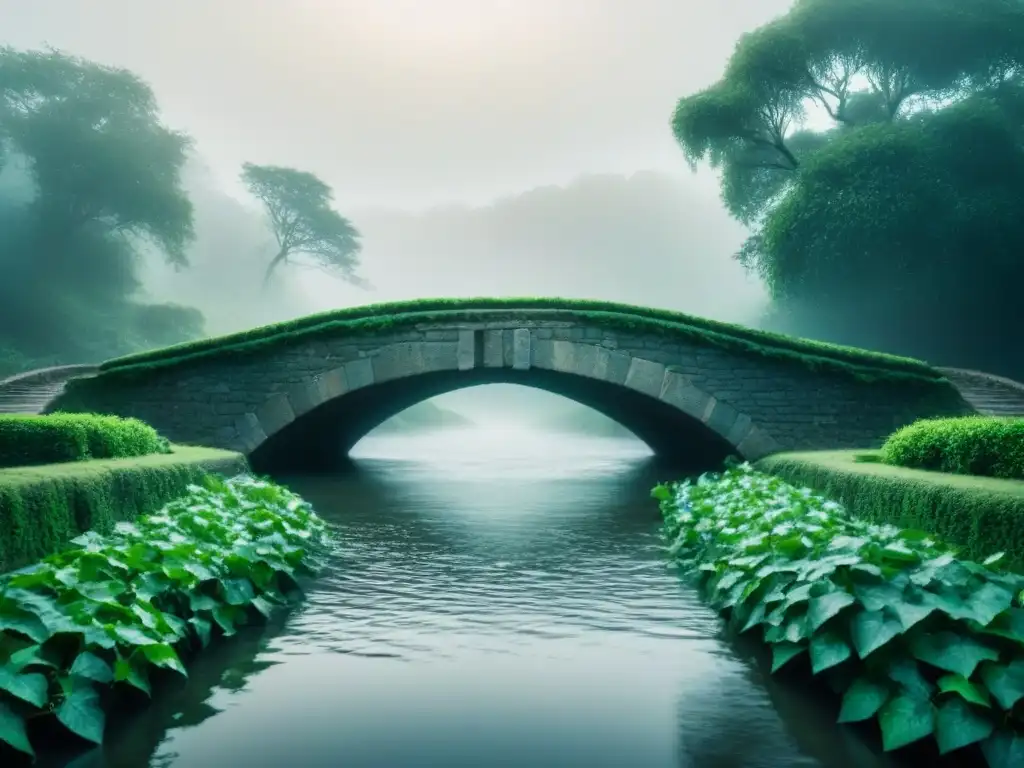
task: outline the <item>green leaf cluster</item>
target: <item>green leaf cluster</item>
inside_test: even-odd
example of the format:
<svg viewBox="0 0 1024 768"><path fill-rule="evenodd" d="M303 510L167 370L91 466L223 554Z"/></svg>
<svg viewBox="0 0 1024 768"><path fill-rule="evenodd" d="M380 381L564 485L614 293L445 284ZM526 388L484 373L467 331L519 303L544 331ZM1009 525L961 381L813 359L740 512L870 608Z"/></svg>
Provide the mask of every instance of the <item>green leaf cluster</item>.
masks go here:
<svg viewBox="0 0 1024 768"><path fill-rule="evenodd" d="M150 426L137 419L109 415L60 413L47 415L0 414L0 468L100 459L121 458L171 452L170 444Z"/></svg>
<svg viewBox="0 0 1024 768"><path fill-rule="evenodd" d="M330 540L326 525L304 500L280 486L244 475L228 479L208 478L203 486L191 485L186 495L166 505L160 512L118 526L111 536L88 532L75 540L76 547L0 579L0 744L33 756L28 723L36 717L54 717L69 731L86 740L101 744L105 722L104 704L120 687L151 695L151 675L163 669L186 675L180 654L205 647L217 635L230 635L254 617L266 617L298 592L298 577L315 569Z"/></svg>
<svg viewBox="0 0 1024 768"><path fill-rule="evenodd" d="M694 481L660 486L653 491L661 507L669 554L689 573L696 575L713 605L737 632L758 632L772 648L773 671L801 657L842 696L841 723L877 719L885 750L893 750L929 737L943 754L978 743L992 768L1011 768L1024 756L1024 576L1001 570L999 554L981 563L957 559L953 549L926 533L852 519L839 504L743 465Z"/></svg>
<svg viewBox="0 0 1024 768"><path fill-rule="evenodd" d="M967 475L974 475L1013 479L1024 479L1024 418L972 416L968 417L920 420L898 430L888 438L882 448L882 461L891 465Z"/></svg>

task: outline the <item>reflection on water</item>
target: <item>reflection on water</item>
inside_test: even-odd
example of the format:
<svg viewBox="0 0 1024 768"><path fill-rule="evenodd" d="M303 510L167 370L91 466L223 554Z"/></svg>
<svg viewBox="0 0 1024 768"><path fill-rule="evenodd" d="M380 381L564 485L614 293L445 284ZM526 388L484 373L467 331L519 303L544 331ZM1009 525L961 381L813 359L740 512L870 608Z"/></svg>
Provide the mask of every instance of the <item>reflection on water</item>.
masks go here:
<svg viewBox="0 0 1024 768"><path fill-rule="evenodd" d="M830 717L766 685L761 671L722 642L718 620L668 568L657 546L657 511L648 493L659 473L647 451L636 442L514 434L507 430L368 439L357 448L358 470L347 476L283 478L336 526L340 546L329 568L310 588L307 601L279 625L226 644L199 660L187 685L169 694L129 726L113 734L106 751L81 757L75 768L266 766L373 768L605 766L619 768L875 768L886 764L831 726Z"/></svg>

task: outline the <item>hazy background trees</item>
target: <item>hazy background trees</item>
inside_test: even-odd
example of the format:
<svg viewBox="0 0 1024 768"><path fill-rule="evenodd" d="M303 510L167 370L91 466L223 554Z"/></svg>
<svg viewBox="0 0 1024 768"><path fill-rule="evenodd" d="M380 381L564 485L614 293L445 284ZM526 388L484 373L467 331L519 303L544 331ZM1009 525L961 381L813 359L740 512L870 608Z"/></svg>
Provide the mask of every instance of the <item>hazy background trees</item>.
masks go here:
<svg viewBox="0 0 1024 768"><path fill-rule="evenodd" d="M672 170L586 173L575 179L445 204L396 202L381 205L378 178L398 179L377 145L366 147L377 165L364 165L344 141L311 155L314 137L372 128L364 111L294 138L303 147L275 166L252 137L263 125L236 123L252 162L225 175L222 162L163 121L155 92L129 71L53 52L4 49L0 58L0 123L4 162L0 175L0 374L48 363L94 360L209 333L221 333L340 306L425 296L558 295L644 303L1023 377L1015 298L1022 280L1022 189L1021 2L981 0L968 8L948 0L799 0L786 13L741 36L717 83L711 64L691 69L680 92L660 72L650 78L669 97L641 103L639 85L624 91L595 58L592 72L626 99L617 107L623 133L631 129L626 107L652 126L658 102L669 118L673 99L686 91L663 134L683 147L675 156L720 174L721 203ZM606 21L562 41L579 54L606 49L590 33L617 39L628 20ZM433 155L416 165L410 148L394 147L414 184L446 182ZM564 114L538 103L528 119L545 137L565 134ZM507 135L494 138L494 169L506 171L509 151L524 165L530 155ZM461 112L441 146L449 155L470 141L459 126L484 118ZM570 72L574 89L591 88L583 70L551 61L551 82ZM356 92L355 70L337 71L331 86ZM651 66L638 45L621 66ZM436 92L437 110L453 109L457 98ZM371 132L397 142L400 135L383 123ZM743 17L748 30L762 21L771 9ZM324 267L340 279L284 265ZM432 131L441 125L441 111L423 116ZM412 147L429 135L420 130L406 136ZM468 86L445 68L446 82ZM598 136L577 119L579 135Z"/></svg>

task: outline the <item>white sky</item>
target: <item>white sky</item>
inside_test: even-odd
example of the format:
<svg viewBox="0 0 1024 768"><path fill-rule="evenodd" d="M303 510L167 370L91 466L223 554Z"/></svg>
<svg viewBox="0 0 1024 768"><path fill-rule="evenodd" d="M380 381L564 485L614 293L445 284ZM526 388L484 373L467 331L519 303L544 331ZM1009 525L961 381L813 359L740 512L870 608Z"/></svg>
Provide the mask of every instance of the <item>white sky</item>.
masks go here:
<svg viewBox="0 0 1024 768"><path fill-rule="evenodd" d="M445 201L480 202L542 184L563 183L586 172L687 171L667 125L676 99L715 80L739 35L787 9L788 0L717 0L711 4L680 0L175 0L0 0L3 41L21 48L49 44L99 61L129 67L153 85L169 122L192 133L199 149L222 179L234 179L242 161L291 165L317 172L336 188L342 208L370 204L422 206ZM690 180L709 195L716 195L714 179Z"/></svg>

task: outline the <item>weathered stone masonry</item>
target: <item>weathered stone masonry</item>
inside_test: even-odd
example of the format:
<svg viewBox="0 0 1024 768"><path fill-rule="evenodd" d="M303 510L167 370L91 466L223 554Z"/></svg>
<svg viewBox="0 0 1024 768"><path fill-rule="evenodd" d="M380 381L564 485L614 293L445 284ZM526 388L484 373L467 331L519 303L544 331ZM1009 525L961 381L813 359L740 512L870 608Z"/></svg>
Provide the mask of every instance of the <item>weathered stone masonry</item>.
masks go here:
<svg viewBox="0 0 1024 768"><path fill-rule="evenodd" d="M145 419L174 442L208 445L249 452L305 416L316 420L326 404L344 404L354 393L387 384L404 394L392 404L374 403L375 414L358 414L373 426L417 399L417 383L444 373L447 390L482 381L510 381L555 390L551 382L572 381L585 402L587 382L637 397L698 427L703 424L749 460L781 449L815 449L877 446L894 429L923 416L938 415L918 388L899 384L865 383L836 371L815 371L794 363L667 339L588 326L585 322L530 319L530 311L521 311L486 322L426 324L384 335L296 341L293 347L209 359L155 371L140 382L88 393L84 408ZM632 429L627 412L611 414Z"/></svg>

